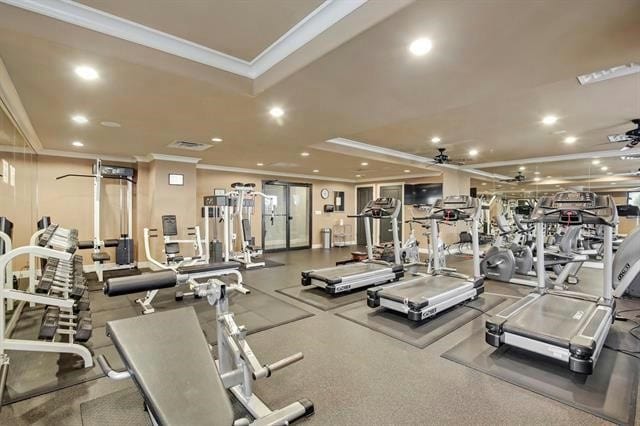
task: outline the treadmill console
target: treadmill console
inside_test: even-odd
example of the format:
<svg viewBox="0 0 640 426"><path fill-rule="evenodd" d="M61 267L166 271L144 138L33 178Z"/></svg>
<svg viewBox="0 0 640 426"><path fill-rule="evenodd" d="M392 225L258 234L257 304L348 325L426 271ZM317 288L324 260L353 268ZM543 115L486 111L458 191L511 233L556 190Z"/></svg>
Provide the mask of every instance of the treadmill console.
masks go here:
<svg viewBox="0 0 640 426"><path fill-rule="evenodd" d="M618 219L617 210L613 198L609 195L598 195L592 192L584 191L566 191L557 193L553 196L541 198L534 211L531 216L531 221L541 221L547 223L557 223L568 225L596 224L614 226Z"/></svg>
<svg viewBox="0 0 640 426"><path fill-rule="evenodd" d="M448 221L453 221L474 219L478 219L482 211L481 203L475 198L465 195L455 195L436 200L427 217L428 219L432 219Z"/></svg>
<svg viewBox="0 0 640 426"><path fill-rule="evenodd" d="M401 203L397 200L393 198L387 197L382 197L369 201L363 210L362 209L361 215L370 217L375 218L390 217L394 217L398 215L400 209Z"/></svg>

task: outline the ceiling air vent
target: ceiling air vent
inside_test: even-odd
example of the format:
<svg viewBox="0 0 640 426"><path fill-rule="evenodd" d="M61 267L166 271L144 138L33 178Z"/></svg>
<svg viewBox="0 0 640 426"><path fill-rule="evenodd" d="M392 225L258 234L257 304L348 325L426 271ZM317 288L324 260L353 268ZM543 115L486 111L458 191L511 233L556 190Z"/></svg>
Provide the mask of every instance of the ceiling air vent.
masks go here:
<svg viewBox="0 0 640 426"><path fill-rule="evenodd" d="M170 148L183 149L187 150L196 151L203 151L211 147L213 145L204 143L184 141L177 140L167 146Z"/></svg>

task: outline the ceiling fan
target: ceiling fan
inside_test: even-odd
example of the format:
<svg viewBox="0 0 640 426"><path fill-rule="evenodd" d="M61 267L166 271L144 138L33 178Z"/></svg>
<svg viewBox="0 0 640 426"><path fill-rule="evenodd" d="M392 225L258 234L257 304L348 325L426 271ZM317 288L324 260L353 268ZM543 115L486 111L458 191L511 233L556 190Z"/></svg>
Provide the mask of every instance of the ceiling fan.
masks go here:
<svg viewBox="0 0 640 426"><path fill-rule="evenodd" d="M525 183L529 182L524 174L520 171L518 171L516 175L513 178L509 179L501 180L502 182L521 183Z"/></svg>
<svg viewBox="0 0 640 426"><path fill-rule="evenodd" d="M439 152L436 156L432 157L435 164L444 164L459 165L463 165L465 164L461 161L451 160L446 152L446 148L438 148L438 152Z"/></svg>
<svg viewBox="0 0 640 426"><path fill-rule="evenodd" d="M628 142L625 146L621 148L622 151L627 150L633 148L640 143L640 119L634 119L630 121L637 126L636 128L620 134L608 135L608 140L613 143L624 142Z"/></svg>

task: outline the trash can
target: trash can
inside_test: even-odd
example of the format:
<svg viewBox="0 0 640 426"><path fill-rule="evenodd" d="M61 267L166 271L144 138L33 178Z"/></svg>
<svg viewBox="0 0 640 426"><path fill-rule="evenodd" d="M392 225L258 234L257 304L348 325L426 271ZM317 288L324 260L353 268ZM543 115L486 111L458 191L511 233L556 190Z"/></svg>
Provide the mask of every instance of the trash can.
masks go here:
<svg viewBox="0 0 640 426"><path fill-rule="evenodd" d="M320 232L321 232L322 247L325 249L330 249L332 246L332 230L329 228L322 228Z"/></svg>

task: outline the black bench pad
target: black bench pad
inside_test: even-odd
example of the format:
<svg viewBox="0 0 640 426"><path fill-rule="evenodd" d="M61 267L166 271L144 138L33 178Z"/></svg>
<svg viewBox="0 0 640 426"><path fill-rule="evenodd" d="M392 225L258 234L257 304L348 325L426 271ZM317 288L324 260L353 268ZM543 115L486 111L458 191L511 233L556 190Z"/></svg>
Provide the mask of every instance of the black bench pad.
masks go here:
<svg viewBox="0 0 640 426"><path fill-rule="evenodd" d="M98 252L96 253L92 253L92 260L95 262L101 262L110 260L110 256L108 253L104 252Z"/></svg>
<svg viewBox="0 0 640 426"><path fill-rule="evenodd" d="M213 358L193 307L189 307L107 322L106 329L127 368L142 393L147 405L153 416L161 425L221 425L228 426L233 424L234 417L229 397L220 379Z"/></svg>

